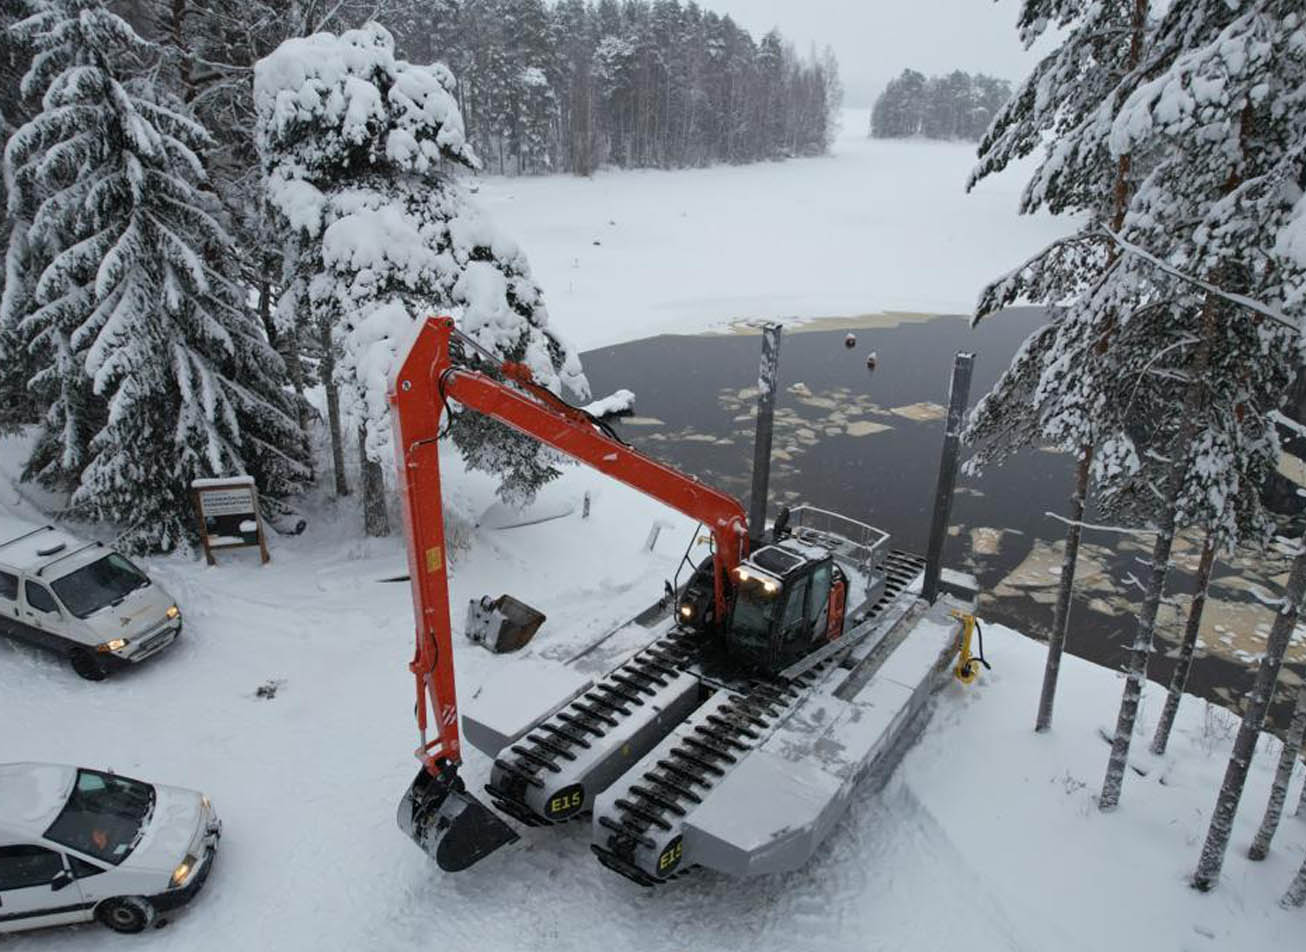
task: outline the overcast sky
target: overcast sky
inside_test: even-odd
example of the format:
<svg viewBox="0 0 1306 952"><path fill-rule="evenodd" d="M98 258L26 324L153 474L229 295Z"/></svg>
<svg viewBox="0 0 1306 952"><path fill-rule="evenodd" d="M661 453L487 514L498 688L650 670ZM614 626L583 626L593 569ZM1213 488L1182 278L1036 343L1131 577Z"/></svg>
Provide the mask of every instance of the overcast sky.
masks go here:
<svg viewBox="0 0 1306 952"><path fill-rule="evenodd" d="M1020 8L1016 0L798 0L699 0L702 7L731 16L757 39L774 26L805 55L810 43L832 46L838 58L847 106L869 106L888 80L909 66L929 75L954 70L982 72L1017 82L1036 59L1022 49L1014 25Z"/></svg>

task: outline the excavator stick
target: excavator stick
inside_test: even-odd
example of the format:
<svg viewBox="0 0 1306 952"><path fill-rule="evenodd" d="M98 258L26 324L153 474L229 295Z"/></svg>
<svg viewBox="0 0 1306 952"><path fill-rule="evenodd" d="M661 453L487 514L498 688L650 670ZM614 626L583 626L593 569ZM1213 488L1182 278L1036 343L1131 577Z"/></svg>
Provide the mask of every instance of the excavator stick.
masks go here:
<svg viewBox="0 0 1306 952"><path fill-rule="evenodd" d="M466 790L453 765L448 765L436 776L423 766L398 805L397 818L398 826L448 873L464 870L499 848L518 840L518 835L492 811Z"/></svg>

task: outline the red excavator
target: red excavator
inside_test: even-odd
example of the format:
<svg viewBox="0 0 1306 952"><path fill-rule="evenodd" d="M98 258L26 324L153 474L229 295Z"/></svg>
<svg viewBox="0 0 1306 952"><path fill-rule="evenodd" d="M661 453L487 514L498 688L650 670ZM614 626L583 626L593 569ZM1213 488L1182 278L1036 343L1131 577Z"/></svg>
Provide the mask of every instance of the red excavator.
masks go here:
<svg viewBox="0 0 1306 952"><path fill-rule="evenodd" d="M455 683L437 440L450 404L491 417L703 523L712 537L712 555L696 567L645 648L564 698L541 701L539 715L481 745L496 759L489 790L499 811L528 825L551 825L589 811L594 817L594 852L605 865L646 886L663 880L690 861L743 873L793 866L812 851L805 841L788 852L737 846L737 834L722 827L724 789L746 777L766 767L768 743L795 745L783 736L793 712L820 692L833 720L858 724L875 703L859 695L871 678L865 667L914 599L904 596L922 568L921 559L887 550L887 535L860 522L813 509L781 513L767 539L748 528L745 510L734 498L631 448L605 424L536 383L526 365L502 361L442 317L426 320L392 382L391 400L416 623L416 651L410 666L416 680L420 771L399 806L399 825L446 870L461 870L519 836L507 822L468 791L459 775L462 759ZM865 756L823 765L832 778L827 807L813 822L813 830L846 801L852 783L897 737L902 717L865 739ZM859 749L856 732L845 725L841 749ZM895 702L913 716L923 704L916 700Z"/></svg>

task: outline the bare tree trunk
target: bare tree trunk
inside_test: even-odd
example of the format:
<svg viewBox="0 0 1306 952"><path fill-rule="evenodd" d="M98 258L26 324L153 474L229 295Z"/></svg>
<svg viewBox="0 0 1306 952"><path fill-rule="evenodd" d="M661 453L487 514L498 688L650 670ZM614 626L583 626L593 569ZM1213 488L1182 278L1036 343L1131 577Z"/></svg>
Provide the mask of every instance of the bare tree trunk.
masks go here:
<svg viewBox="0 0 1306 952"><path fill-rule="evenodd" d="M329 331L324 326L320 331L322 351L320 366L320 378L325 390L327 407L328 425L332 454L336 491L337 496L349 496L349 490L346 474L338 391L334 378L335 363L333 345Z"/></svg>
<svg viewBox="0 0 1306 952"><path fill-rule="evenodd" d="M1107 769L1098 803L1100 811L1111 811L1118 805L1134 727L1152 645L1156 618L1165 585L1176 528L1176 509L1186 480L1188 452L1196 436L1199 414L1203 401L1203 387L1218 316L1218 298L1213 294L1207 296L1203 309L1201 336L1189 368L1179 432L1170 450L1171 456L1161 520L1153 547L1150 578L1126 665L1126 677Z"/></svg>
<svg viewBox="0 0 1306 952"><path fill-rule="evenodd" d="M1244 785L1255 748L1278 677L1283 657L1295 628L1301 602L1306 590L1306 547L1294 559L1282 604L1267 639L1266 647L1229 760L1192 885L1202 891L1211 890L1217 883Z"/></svg>
<svg viewBox="0 0 1306 952"><path fill-rule="evenodd" d="M1299 907L1306 903L1306 860L1304 860L1291 885L1281 900L1281 905L1286 908Z"/></svg>
<svg viewBox="0 0 1306 952"><path fill-rule="evenodd" d="M389 536L390 532L385 496L383 475L380 462L369 458L366 447L367 433L366 424L361 424L358 431L359 449L362 478L365 530L367 535L375 537Z"/></svg>
<svg viewBox="0 0 1306 952"><path fill-rule="evenodd" d="M1293 714L1284 743L1264 817L1248 854L1250 859L1259 861L1266 857L1281 817L1293 771L1302 749L1303 739L1306 735L1306 682L1303 683L1298 692Z"/></svg>
<svg viewBox="0 0 1306 952"><path fill-rule="evenodd" d="M1071 512L1052 627L1049 638L1048 651L1035 727L1036 732L1044 732L1050 729L1060 664L1067 634L1073 586L1082 531L1093 452L1091 444L1081 448L1081 456L1077 471L1075 489L1071 501Z"/></svg>
<svg viewBox="0 0 1306 952"><path fill-rule="evenodd" d="M1171 678L1165 703L1150 749L1152 753L1159 756L1165 753L1170 735L1191 668L1214 561L1215 543L1212 535L1208 530L1197 572L1197 589L1190 608L1176 666Z"/></svg>

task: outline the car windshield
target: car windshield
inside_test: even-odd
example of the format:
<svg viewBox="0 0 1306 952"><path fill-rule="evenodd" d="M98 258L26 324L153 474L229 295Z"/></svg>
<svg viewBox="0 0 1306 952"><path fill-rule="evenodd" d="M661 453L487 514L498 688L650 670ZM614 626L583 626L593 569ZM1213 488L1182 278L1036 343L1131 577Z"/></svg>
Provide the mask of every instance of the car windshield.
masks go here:
<svg viewBox="0 0 1306 952"><path fill-rule="evenodd" d="M65 607L78 618L84 618L107 605L119 601L133 590L149 584L148 578L125 557L117 553L111 553L104 557L52 582L52 586Z"/></svg>
<svg viewBox="0 0 1306 952"><path fill-rule="evenodd" d="M67 804L44 835L47 839L114 865L120 864L130 854L143 834L154 809L155 791L152 786L129 778L80 768Z"/></svg>

